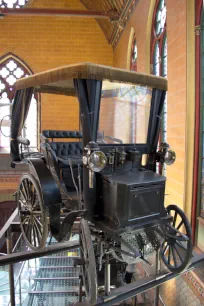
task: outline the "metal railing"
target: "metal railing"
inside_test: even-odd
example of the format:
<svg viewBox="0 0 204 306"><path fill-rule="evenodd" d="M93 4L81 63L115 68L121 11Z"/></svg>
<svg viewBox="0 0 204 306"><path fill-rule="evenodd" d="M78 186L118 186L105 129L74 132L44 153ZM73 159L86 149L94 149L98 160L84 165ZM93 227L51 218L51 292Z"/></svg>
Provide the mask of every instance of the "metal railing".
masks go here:
<svg viewBox="0 0 204 306"><path fill-rule="evenodd" d="M15 290L19 282L22 270L26 261L31 259L38 258L48 255L58 253L79 247L79 242L75 240L56 244L48 246L42 249L37 251L33 251L28 249L24 251L15 252L17 248L19 242L22 237L21 233L13 249L12 239L12 235L16 232L20 232L20 224L17 219L18 213L17 207L0 231L0 242L6 240L7 250L7 254L0 256L0 266L4 266L8 265L9 279L10 300L9 305L12 306L16 306L15 299ZM15 281L14 277L14 264L19 262L23 262L20 269Z"/></svg>
<svg viewBox="0 0 204 306"><path fill-rule="evenodd" d="M13 264L19 262L23 262L32 259L42 257L47 255L54 254L69 250L75 248L79 248L79 241L77 240L69 241L48 246L40 250L36 251L28 250L24 251L20 251L15 253L12 252L12 233L17 231L18 233L20 230L20 223L16 221L17 213L17 208L0 231L0 240L6 239L7 245L7 255L0 256L0 266L9 265L9 273L10 295L10 305L15 306L15 288L20 278L20 274L22 270L20 270L15 282L14 275ZM162 284L187 272L193 269L200 263L204 260L204 255L203 253L200 255L196 255L193 257L191 265L187 269L182 272L178 274L165 272L166 273L160 272L155 276L150 276L145 279L139 280L133 283L118 288L111 291L109 295L100 297L99 298L96 304L97 306L106 305L112 305L116 303L121 302L125 300L133 297L148 290L153 288L157 288ZM154 305L157 306L158 302L159 291L158 288L155 292L155 296ZM78 304L83 306L83 303ZM84 305L88 305L86 302Z"/></svg>

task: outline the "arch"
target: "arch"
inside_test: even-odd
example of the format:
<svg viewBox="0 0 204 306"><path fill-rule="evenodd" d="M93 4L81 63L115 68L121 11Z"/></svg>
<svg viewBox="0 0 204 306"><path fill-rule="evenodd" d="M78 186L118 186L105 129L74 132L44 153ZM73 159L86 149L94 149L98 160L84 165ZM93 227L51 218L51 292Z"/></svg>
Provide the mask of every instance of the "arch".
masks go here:
<svg viewBox="0 0 204 306"><path fill-rule="evenodd" d="M135 32L133 27L131 27L129 37L127 52L127 60L126 67L129 71L130 68L131 54L131 52L133 37Z"/></svg>
<svg viewBox="0 0 204 306"><path fill-rule="evenodd" d="M130 60L129 66L130 64L130 70L135 71L137 71L137 59L138 53L137 46L137 42L135 32L132 39L131 49Z"/></svg>
<svg viewBox="0 0 204 306"><path fill-rule="evenodd" d="M9 121L9 117L11 113L12 103L14 97L15 91L14 85L16 80L29 75L33 74L32 69L22 60L14 54L10 52L6 54L0 58L0 104L1 110L0 114L1 126L0 143L0 147L8 151L10 146L9 131L9 127L10 123ZM31 103L31 111L28 115L27 122L23 131L23 136L28 138L31 142L31 146L37 147L38 115L38 105L39 97L37 94L33 96Z"/></svg>
<svg viewBox="0 0 204 306"><path fill-rule="evenodd" d="M152 13L150 39L149 59L150 65L150 73L158 76L162 76L167 77L167 46L166 23L166 0L155 0L154 3L154 8L151 7ZM163 111L161 131L160 134L160 142L167 142L167 94L166 96ZM163 167L163 174L166 175L166 166L164 163ZM158 164L157 171L160 172L159 166Z"/></svg>
<svg viewBox="0 0 204 306"><path fill-rule="evenodd" d="M3 94L6 90L8 93L8 97L11 103L14 93L14 82L18 79L24 76L33 74L33 73L30 67L22 60L17 56L11 52L6 54L0 58L0 97L1 99ZM5 88L2 87L5 86ZM9 79L10 76L10 81Z"/></svg>
<svg viewBox="0 0 204 306"><path fill-rule="evenodd" d="M150 3L149 11L148 16L147 24L146 37L146 71L147 73L151 73L150 59L151 49L151 40L152 24L153 16L155 9L155 5L157 0L151 0Z"/></svg>
<svg viewBox="0 0 204 306"><path fill-rule="evenodd" d="M0 0L0 7L3 8L20 8L24 7L28 4L30 0Z"/></svg>
<svg viewBox="0 0 204 306"><path fill-rule="evenodd" d="M166 0L156 0L152 18L151 30L151 34L150 43L151 41L150 50L150 64L153 68L151 72L155 74L154 72L155 52L156 46L160 47L159 48L159 58L160 56L159 63L159 70L158 75L162 76L162 72L163 68L162 69L163 63L162 64L163 51L164 41L166 41Z"/></svg>

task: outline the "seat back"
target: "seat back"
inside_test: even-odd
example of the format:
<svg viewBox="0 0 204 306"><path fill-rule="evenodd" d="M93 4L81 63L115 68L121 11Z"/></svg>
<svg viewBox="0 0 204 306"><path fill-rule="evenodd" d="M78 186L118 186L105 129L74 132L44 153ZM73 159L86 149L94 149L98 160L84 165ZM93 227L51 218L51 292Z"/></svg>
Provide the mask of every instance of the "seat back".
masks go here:
<svg viewBox="0 0 204 306"><path fill-rule="evenodd" d="M57 157L61 158L66 159L66 157L71 156L82 156L82 143L80 142L50 142L50 146L55 153Z"/></svg>
<svg viewBox="0 0 204 306"><path fill-rule="evenodd" d="M80 131L73 131L57 130L44 130L43 132L42 130L42 134L45 138L49 138L53 140L53 139L57 138L61 138L78 139L76 138L81 139L82 137L82 132Z"/></svg>
<svg viewBox="0 0 204 306"><path fill-rule="evenodd" d="M43 137L47 139L51 139L51 142L49 142L50 146L54 152L57 157L64 158L71 155L72 156L82 156L82 142L70 141L66 141L62 142L56 141L55 143L54 139L71 139L69 140L76 139L81 140L82 138L82 132L80 131L74 131L54 130L43 130L42 133Z"/></svg>
<svg viewBox="0 0 204 306"><path fill-rule="evenodd" d="M75 188L73 182L71 171L68 165L64 165L58 158L67 160L69 156L72 157L76 156L78 157L82 157L83 150L82 149L82 142L80 142L82 135L81 131L69 131L43 130L42 133L42 142L47 142L47 145L51 148L51 152L57 173L61 176L62 180L63 180L68 191L75 191ZM77 186L78 184L78 171L77 167L73 167L73 173ZM72 141L59 141L54 141L55 139L72 140ZM43 145L42 149L46 158L46 150L43 150ZM78 140L79 141L74 141L73 140Z"/></svg>

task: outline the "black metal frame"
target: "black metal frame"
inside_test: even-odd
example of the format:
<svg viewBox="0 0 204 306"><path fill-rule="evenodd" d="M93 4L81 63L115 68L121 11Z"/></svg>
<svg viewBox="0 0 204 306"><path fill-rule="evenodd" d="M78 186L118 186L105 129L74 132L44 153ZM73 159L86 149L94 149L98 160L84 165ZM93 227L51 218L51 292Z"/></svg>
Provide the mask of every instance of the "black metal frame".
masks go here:
<svg viewBox="0 0 204 306"><path fill-rule="evenodd" d="M35 258L37 258L51 254L79 247L79 241L71 241L64 243L59 243L55 245L49 246L42 250L36 251L26 251L14 253L10 254L12 249L12 233L20 230L20 225L18 220L16 220L17 212L17 208L13 213L0 232L0 241L6 237L7 241L8 251L8 255L0 256L0 266L10 265L9 272L9 282L10 286L11 306L15 306L15 287L13 273L13 269L12 264ZM199 264L204 261L204 253L193 257L191 265L185 270L178 274L172 273L160 273L155 277L151 276L144 280L138 280L138 281L116 289L112 290L109 295L101 297L97 300L96 306L108 305L112 305L116 303L121 302L125 300L135 296L152 288L156 288L162 284L187 272L195 268ZM88 305L85 301L84 303L77 303L79 306ZM78 226L76 223L75 231L80 231ZM155 302L155 306L159 305ZM154 299L157 301L159 299Z"/></svg>

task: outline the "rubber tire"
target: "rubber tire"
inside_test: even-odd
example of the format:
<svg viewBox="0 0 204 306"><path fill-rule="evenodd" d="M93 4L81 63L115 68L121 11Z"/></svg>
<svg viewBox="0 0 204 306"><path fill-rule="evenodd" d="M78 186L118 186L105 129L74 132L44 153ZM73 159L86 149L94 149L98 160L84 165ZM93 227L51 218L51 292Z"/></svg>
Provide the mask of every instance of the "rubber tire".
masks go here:
<svg viewBox="0 0 204 306"><path fill-rule="evenodd" d="M38 198L40 199L39 202L40 208L44 215L43 225L43 229L41 242L39 246L37 247L33 246L29 241L27 238L22 225L21 222L20 213L19 215L21 231L26 242L26 243L31 249L36 251L41 249L45 247L47 241L48 233L48 210L45 208L43 203L41 190L39 184L35 178L30 174L25 174L21 177L17 195L17 204L19 209L19 203L18 205L19 199L19 192L21 184L24 179L27 179L31 181L37 193Z"/></svg>

